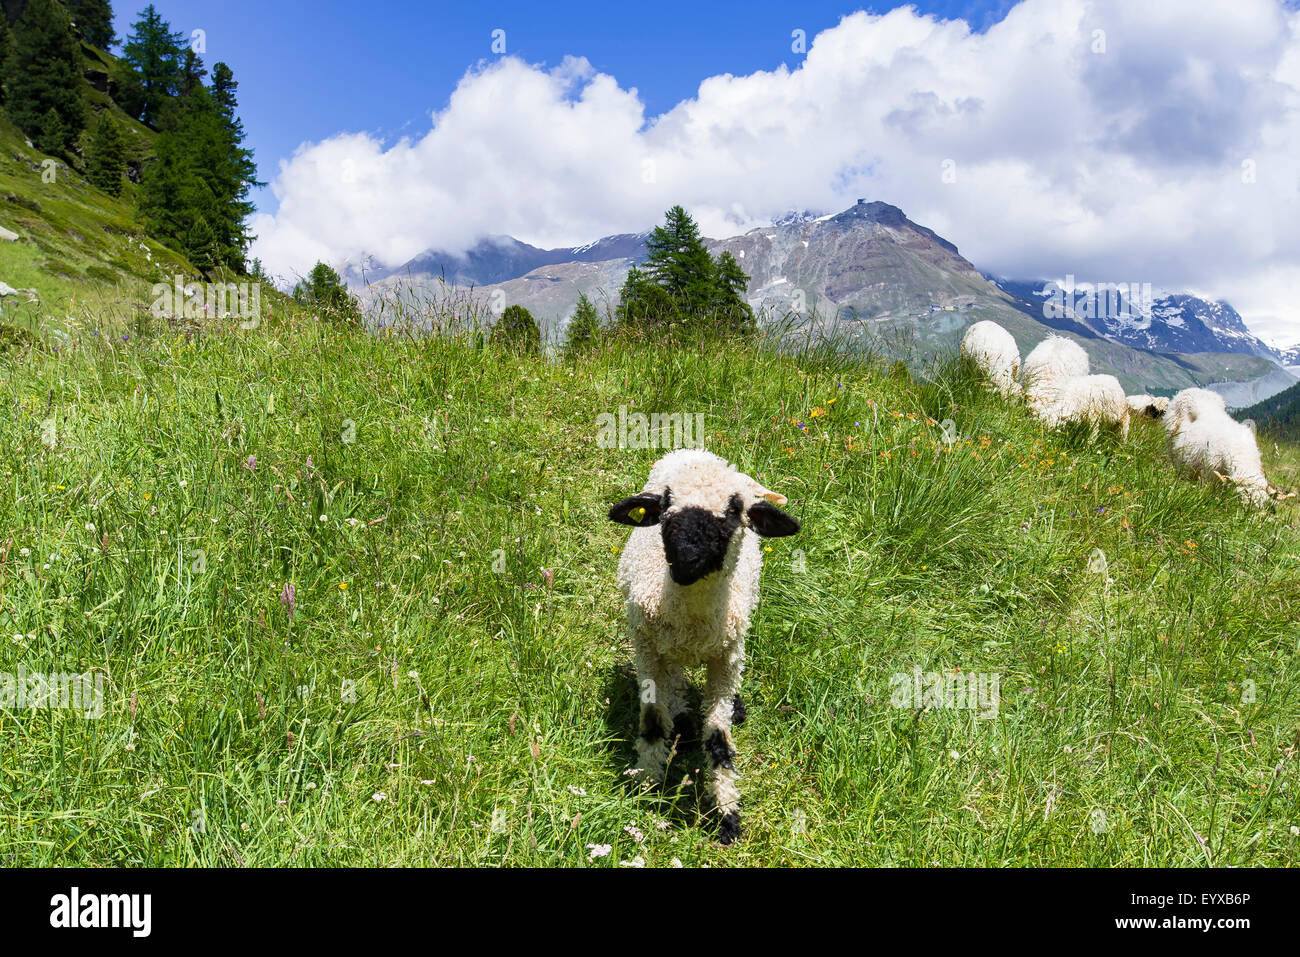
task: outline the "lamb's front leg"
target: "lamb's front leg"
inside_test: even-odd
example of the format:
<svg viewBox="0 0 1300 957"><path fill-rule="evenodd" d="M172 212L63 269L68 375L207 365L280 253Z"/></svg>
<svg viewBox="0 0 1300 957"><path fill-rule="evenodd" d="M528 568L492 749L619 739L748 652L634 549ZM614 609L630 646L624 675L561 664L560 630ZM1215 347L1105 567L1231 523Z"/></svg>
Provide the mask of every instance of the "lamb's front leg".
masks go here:
<svg viewBox="0 0 1300 957"><path fill-rule="evenodd" d="M638 778L659 783L663 781L673 741L673 717L680 708L680 670L672 667L660 655L638 643L635 652L639 700L639 733L636 741Z"/></svg>
<svg viewBox="0 0 1300 957"><path fill-rule="evenodd" d="M707 666L707 684L704 702L704 726L702 738L710 766L710 792L719 816L719 840L723 845L733 843L741 834L739 811L739 793L734 762L736 755L731 734L731 726L736 713L743 665L743 653L711 659Z"/></svg>

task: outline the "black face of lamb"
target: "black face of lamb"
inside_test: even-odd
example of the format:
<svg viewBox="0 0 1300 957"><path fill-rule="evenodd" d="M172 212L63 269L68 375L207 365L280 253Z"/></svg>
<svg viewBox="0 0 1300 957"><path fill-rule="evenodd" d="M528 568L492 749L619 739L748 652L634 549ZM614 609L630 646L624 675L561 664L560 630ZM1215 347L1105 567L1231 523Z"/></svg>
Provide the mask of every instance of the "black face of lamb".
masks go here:
<svg viewBox="0 0 1300 957"><path fill-rule="evenodd" d="M739 495L733 495L724 516L718 516L701 507L687 506L671 515L661 523L665 555L669 564L670 577L677 585L688 586L722 568L732 536L741 526L743 503Z"/></svg>

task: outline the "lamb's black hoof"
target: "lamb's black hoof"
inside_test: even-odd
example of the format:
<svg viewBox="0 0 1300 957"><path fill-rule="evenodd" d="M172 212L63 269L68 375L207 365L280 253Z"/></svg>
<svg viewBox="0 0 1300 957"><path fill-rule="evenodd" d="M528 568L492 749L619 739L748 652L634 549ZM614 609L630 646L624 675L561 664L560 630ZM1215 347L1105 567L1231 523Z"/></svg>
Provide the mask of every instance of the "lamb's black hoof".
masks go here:
<svg viewBox="0 0 1300 957"><path fill-rule="evenodd" d="M642 717L641 737L650 742L658 741L664 737L665 733L657 711L652 705L646 705L643 710Z"/></svg>
<svg viewBox="0 0 1300 957"><path fill-rule="evenodd" d="M689 712L679 712L673 719L673 727L672 732L674 736L679 739L679 747L697 742L699 737L699 724L695 715Z"/></svg>
<svg viewBox="0 0 1300 957"><path fill-rule="evenodd" d="M719 842L723 845L730 845L740 838L742 833L739 813L735 811L723 815L719 828Z"/></svg>
<svg viewBox="0 0 1300 957"><path fill-rule="evenodd" d="M733 706L732 725L740 725L744 723L747 717L747 709L739 693L733 696Z"/></svg>
<svg viewBox="0 0 1300 957"><path fill-rule="evenodd" d="M714 768L734 769L734 760L735 754L731 749L721 729L715 729L705 744L705 748Z"/></svg>

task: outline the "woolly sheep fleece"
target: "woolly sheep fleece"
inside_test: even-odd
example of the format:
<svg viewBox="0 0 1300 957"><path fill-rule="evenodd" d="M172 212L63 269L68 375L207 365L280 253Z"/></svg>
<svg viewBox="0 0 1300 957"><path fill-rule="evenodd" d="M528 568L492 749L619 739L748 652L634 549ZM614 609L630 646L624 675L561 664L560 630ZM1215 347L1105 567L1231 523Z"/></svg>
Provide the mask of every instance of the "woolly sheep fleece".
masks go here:
<svg viewBox="0 0 1300 957"><path fill-rule="evenodd" d="M1269 499L1270 487L1264 474L1255 434L1250 425L1239 422L1227 414L1224 396L1207 389L1189 388L1174 395L1163 418L1169 439L1171 456L1177 468L1205 482L1217 478L1232 482L1245 502L1253 507L1263 507Z"/></svg>
<svg viewBox="0 0 1300 957"><path fill-rule="evenodd" d="M1045 423L1052 428L1068 422L1090 425L1094 439L1102 427L1118 428L1121 438L1127 437L1130 420L1130 409L1123 388L1114 376L1099 374L1069 378L1060 383L1055 391L1056 399L1041 413Z"/></svg>
<svg viewBox="0 0 1300 957"><path fill-rule="evenodd" d="M1013 336L996 322L985 320L971 325L964 335L960 347L961 355L969 359L1003 396L1009 397L1019 394L1021 389L1018 381L1021 363L1019 349Z"/></svg>
<svg viewBox="0 0 1300 957"><path fill-rule="evenodd" d="M1254 507L1263 507L1269 499L1269 487L1263 472L1261 458L1254 434L1246 424L1231 419L1227 413L1202 412L1194 421L1188 421L1171 437L1171 452L1175 465L1197 479L1209 481L1221 476L1235 485L1243 500Z"/></svg>
<svg viewBox="0 0 1300 957"><path fill-rule="evenodd" d="M1086 376L1089 372L1089 359L1085 350L1074 341L1053 334L1041 342L1026 357L1022 366L1022 376L1025 397L1030 408L1035 414L1041 416L1056 399L1059 388L1068 379Z"/></svg>
<svg viewBox="0 0 1300 957"><path fill-rule="evenodd" d="M1227 417L1225 400L1222 395L1211 390L1200 388L1188 388L1177 393L1170 401L1162 421L1170 439L1186 424L1195 422L1200 416L1218 414Z"/></svg>
<svg viewBox="0 0 1300 957"><path fill-rule="evenodd" d="M793 534L799 523L770 506L785 504L785 498L769 490L721 458L703 450L677 450L654 463L642 494L661 497L668 488L671 502L660 515L660 522L671 522L674 511L691 507L702 508L714 516L726 516L734 495L742 502L740 525L730 536L720 570L681 586L671 576L660 523L634 528L619 560L618 583L626 601L627 618L643 700L637 744L639 773L648 780L662 781L672 744L671 731L687 710L685 668L703 664L708 670L702 705L702 734L711 763L709 789L720 816L721 841L728 844L739 836L739 793L731 728L733 720L744 720L739 691L745 660L745 637L758 600L762 557L758 533L751 525L754 510L775 512L790 526L774 534Z"/></svg>

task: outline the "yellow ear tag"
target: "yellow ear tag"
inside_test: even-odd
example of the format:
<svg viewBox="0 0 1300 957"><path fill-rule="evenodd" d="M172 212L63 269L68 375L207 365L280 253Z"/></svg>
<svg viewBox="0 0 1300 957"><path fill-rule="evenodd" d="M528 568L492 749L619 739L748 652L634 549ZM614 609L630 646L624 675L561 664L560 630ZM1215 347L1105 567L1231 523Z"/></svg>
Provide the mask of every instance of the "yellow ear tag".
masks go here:
<svg viewBox="0 0 1300 957"><path fill-rule="evenodd" d="M637 507L630 510L628 514L633 521L638 523L645 517L646 511L645 507Z"/></svg>

